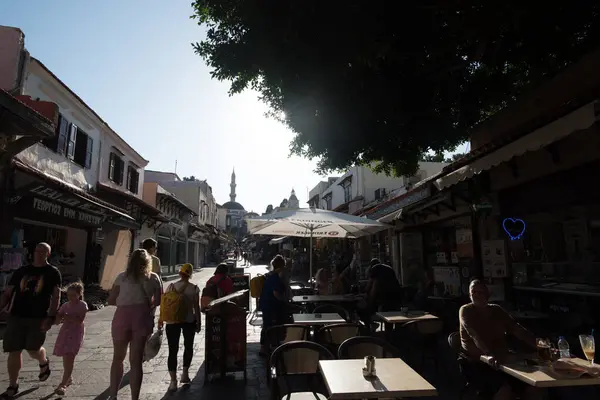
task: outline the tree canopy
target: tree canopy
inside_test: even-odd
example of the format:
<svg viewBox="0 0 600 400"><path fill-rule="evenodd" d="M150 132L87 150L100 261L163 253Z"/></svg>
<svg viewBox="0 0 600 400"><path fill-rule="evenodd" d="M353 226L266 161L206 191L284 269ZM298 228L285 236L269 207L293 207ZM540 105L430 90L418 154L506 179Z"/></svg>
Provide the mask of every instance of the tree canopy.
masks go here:
<svg viewBox="0 0 600 400"><path fill-rule="evenodd" d="M592 1L559 2L548 5L525 1L438 1L294 0L195 0L193 17L207 29L205 38L194 45L195 52L205 59L215 79L231 81L231 95L250 88L258 91L274 117L285 123L295 134L291 147L292 153L319 160L319 172L346 168L356 163L375 165L378 172L412 174L425 153L451 151L467 138L472 127L507 104L526 89L536 85L580 58L600 44L599 15L600 3Z"/></svg>
<svg viewBox="0 0 600 400"><path fill-rule="evenodd" d="M192 175L188 177L183 177L183 181L197 181L197 178L194 176Z"/></svg>

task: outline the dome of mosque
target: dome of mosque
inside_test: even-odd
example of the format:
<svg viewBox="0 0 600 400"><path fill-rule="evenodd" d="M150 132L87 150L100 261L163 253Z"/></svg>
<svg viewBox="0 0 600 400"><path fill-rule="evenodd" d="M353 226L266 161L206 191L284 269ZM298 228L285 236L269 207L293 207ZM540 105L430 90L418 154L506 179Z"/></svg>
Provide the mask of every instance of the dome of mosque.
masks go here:
<svg viewBox="0 0 600 400"><path fill-rule="evenodd" d="M231 210L245 210L243 206L239 203L234 201L228 201L222 205L222 207Z"/></svg>

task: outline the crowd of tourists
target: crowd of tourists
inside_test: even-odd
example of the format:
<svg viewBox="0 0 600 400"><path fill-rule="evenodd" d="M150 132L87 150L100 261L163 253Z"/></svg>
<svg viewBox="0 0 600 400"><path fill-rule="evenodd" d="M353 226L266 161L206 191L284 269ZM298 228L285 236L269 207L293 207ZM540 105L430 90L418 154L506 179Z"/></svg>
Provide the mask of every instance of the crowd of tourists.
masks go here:
<svg viewBox="0 0 600 400"><path fill-rule="evenodd" d="M182 385L190 383L189 369L192 359L195 334L201 330L201 303L207 303L206 298L213 299L232 293L234 289L232 280L227 275L227 264L219 265L203 290L190 281L194 270L192 264L185 264L180 268L178 280L164 287L160 274L160 262L156 255L157 242L152 239L146 239L142 247L132 252L126 269L116 277L107 300L108 304L116 307L111 328L113 343L113 358L110 371L109 399L116 398L124 373L124 361L128 351L130 364L129 379L132 400L139 398L143 375L142 365L147 351L149 338L157 328L165 331L169 350L167 365L171 380L168 390L173 391L178 388L177 360L181 335L184 343L183 368L179 381ZM76 359L84 339L84 322L88 309L84 299L84 285L80 282L72 283L63 289L60 271L48 262L52 248L46 243L40 243L36 246L32 263L15 271L0 298L0 310L9 307L9 316L3 342L4 352L8 353L7 366L10 384L1 397L8 399L17 397L19 393L19 377L22 366L22 356L23 350L39 364L39 381L45 382L52 374L52 364L44 346L47 333L53 325L61 325L52 354L63 359L63 377L55 392L59 396L64 395L73 383L72 374L76 364ZM60 306L62 293L66 293L67 301ZM156 311L160 306L160 315L156 324Z"/></svg>

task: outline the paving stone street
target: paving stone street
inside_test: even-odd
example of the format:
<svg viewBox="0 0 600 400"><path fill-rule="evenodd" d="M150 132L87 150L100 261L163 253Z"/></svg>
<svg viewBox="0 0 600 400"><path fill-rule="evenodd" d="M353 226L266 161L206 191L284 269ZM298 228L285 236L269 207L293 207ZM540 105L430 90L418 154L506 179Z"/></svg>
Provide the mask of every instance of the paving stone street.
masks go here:
<svg viewBox="0 0 600 400"><path fill-rule="evenodd" d="M241 376L235 381L231 380L226 383L214 383L204 386L204 362L205 328L195 338L194 355L190 373L195 375L191 384L181 388L175 394L167 394L169 379L167 368L167 348L165 340L157 357L144 364L144 376L141 399L205 399L212 398L263 399L268 398L268 390L266 385L264 363L258 356L260 328L248 325L248 380L245 385ZM104 399L108 396L109 374L113 351L110 329L115 307L107 307L97 311L89 312L86 318L86 334L83 346L77 358L73 377L74 383L63 398L89 399ZM58 333L58 327L52 327L45 345L51 360L52 375L46 382L40 383L38 379L39 368L36 362L25 356L21 375L19 399L42 399L59 398L54 394L54 390L62 378L62 359L50 356ZM193 281L202 288L214 272L214 268L206 268L194 274ZM8 377L6 369L6 354L1 354L0 359L0 390L8 386ZM126 361L125 368L125 376L118 398L126 399L130 397L127 375L128 365ZM248 267L248 272L264 271L265 266ZM183 342L179 355L179 365L183 352Z"/></svg>

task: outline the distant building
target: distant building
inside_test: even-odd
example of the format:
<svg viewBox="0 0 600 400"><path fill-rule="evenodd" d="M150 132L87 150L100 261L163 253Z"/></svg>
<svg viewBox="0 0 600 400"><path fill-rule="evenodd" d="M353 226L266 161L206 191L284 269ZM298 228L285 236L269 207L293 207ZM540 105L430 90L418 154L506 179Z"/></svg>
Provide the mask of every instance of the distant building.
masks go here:
<svg viewBox="0 0 600 400"><path fill-rule="evenodd" d="M235 170L232 171L230 187L231 189L230 196L230 200L221 206L223 211L221 211L225 218L225 230L235 238L239 243L248 230L244 218L247 213L242 205L235 201L237 196L236 193L236 179Z"/></svg>

